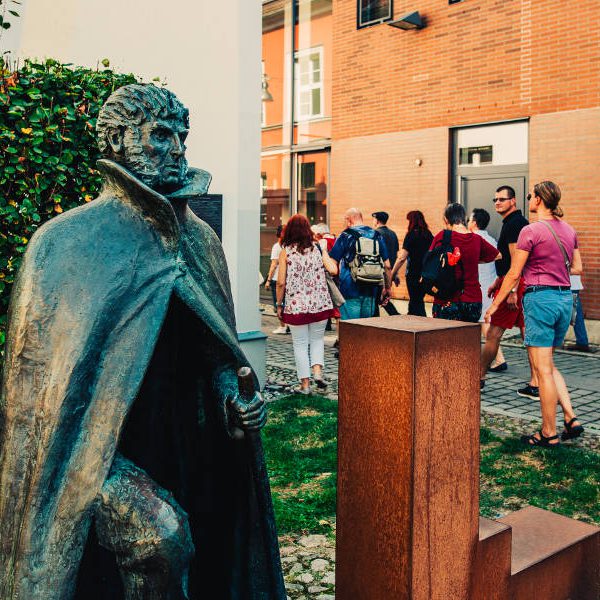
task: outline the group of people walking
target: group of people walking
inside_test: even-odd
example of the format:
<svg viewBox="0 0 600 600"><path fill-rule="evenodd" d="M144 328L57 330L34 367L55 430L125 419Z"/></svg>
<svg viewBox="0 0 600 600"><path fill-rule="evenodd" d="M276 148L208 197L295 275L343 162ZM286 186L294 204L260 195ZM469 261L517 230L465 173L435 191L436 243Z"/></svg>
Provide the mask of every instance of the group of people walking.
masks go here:
<svg viewBox="0 0 600 600"><path fill-rule="evenodd" d="M455 266L456 288L450 297L434 297L432 313L435 318L481 323L485 342L482 348L481 386L484 390L487 372L508 369L499 344L506 329L519 328L527 348L531 374L529 382L517 394L541 401L542 426L539 431L523 436L523 442L531 446L556 447L562 441L580 436L584 431L574 412L566 385L553 360L554 349L562 346L574 309L578 308L579 298L573 295L570 282L583 271L575 230L562 219L560 188L549 180L534 186L528 197L530 214L537 215L537 220L530 224L518 208L514 189L506 185L498 188L492 201L496 212L502 217L502 229L497 243L487 230L491 215L484 209L474 209L468 219L463 206L457 203L447 204L443 214L444 229L433 236L420 210L407 213L408 227L401 249L395 233L387 227L388 213L373 212L373 228L366 225L359 209L351 208L344 215L344 229L337 239L329 233L325 240L321 230L318 242L306 217L294 214L283 230L274 251L268 280L276 280L276 306L281 325L275 333L291 331L301 393L309 393L311 376L317 387L325 390L327 383L323 375L324 335L327 320L338 315L344 320L377 316L380 306L392 314L398 314L390 302L391 283L399 284L399 270L406 263L406 285L409 295L408 315L426 316L424 296L432 288L424 283L425 258L445 243L452 247L447 260ZM559 436L555 424L557 404L561 406L564 416L564 427ZM331 283L334 276L339 289ZM335 301L339 294L343 302Z"/></svg>

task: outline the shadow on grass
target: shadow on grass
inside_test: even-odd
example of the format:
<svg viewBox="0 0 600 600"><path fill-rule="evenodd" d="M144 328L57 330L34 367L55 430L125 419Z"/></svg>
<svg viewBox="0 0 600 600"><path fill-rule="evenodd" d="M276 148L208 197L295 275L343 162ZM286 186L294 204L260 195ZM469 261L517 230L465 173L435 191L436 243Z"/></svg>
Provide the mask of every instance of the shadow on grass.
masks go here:
<svg viewBox="0 0 600 600"><path fill-rule="evenodd" d="M331 533L335 527L337 451L337 402L318 396L295 395L282 398L269 405L269 423L265 428L263 436L271 483L279 533ZM600 456L573 445L564 445L557 449L525 448L518 438L499 437L487 428L481 428L480 511L483 516L494 518L529 504L589 522L600 523Z"/></svg>

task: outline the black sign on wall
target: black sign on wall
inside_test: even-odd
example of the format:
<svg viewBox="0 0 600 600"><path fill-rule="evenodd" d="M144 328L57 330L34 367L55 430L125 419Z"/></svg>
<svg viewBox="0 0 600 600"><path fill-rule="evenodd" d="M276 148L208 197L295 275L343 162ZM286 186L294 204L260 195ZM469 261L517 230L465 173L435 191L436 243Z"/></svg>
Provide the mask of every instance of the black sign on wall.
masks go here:
<svg viewBox="0 0 600 600"><path fill-rule="evenodd" d="M220 240L222 240L222 219L223 197L221 194L208 194L188 199L188 204L196 216L205 221L215 232Z"/></svg>

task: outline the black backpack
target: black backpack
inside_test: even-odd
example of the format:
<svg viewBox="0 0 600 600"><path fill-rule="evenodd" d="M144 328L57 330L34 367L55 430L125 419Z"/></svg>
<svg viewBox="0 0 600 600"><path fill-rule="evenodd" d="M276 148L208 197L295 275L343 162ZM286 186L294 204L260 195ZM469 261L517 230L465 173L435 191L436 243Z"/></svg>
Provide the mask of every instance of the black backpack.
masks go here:
<svg viewBox="0 0 600 600"><path fill-rule="evenodd" d="M457 276L457 268L462 266L460 259L456 265L451 265L449 259L448 255L454 253L454 248L451 244L451 230L444 230L443 237L440 245L427 252L423 260L423 265L421 279L420 281L426 293L432 295L437 299L442 300L448 300L454 296L457 292L462 291L464 274L460 277Z"/></svg>

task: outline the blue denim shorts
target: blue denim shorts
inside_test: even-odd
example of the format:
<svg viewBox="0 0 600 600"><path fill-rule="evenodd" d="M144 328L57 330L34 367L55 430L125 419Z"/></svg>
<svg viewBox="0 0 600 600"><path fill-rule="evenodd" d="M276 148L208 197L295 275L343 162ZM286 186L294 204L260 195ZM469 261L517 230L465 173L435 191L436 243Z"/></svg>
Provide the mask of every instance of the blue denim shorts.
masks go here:
<svg viewBox="0 0 600 600"><path fill-rule="evenodd" d="M525 322L525 337L524 342L525 346L542 347L558 347L562 346L567 331L569 327L573 303L571 291L563 291L548 289L524 294L523 303Z"/></svg>

